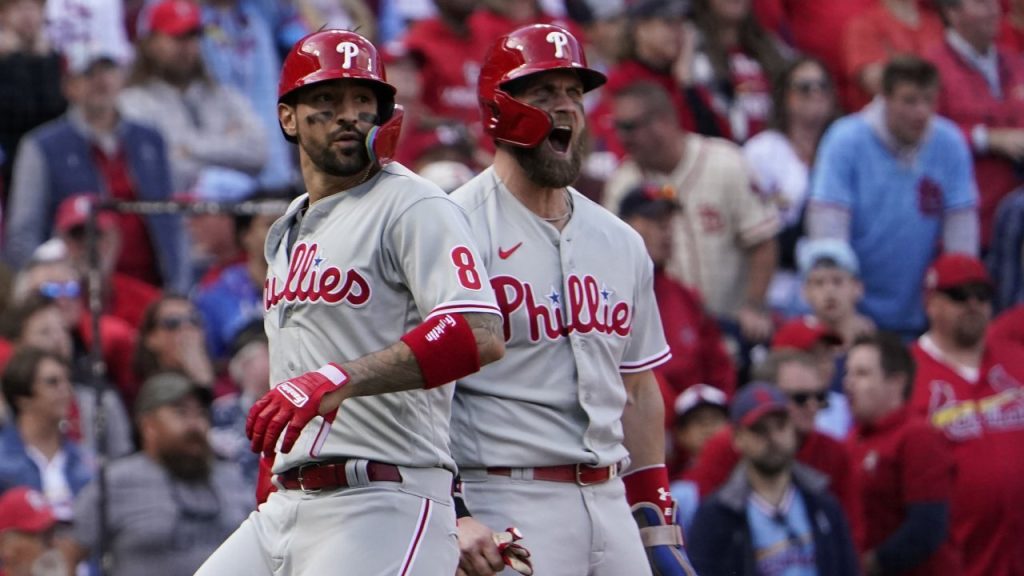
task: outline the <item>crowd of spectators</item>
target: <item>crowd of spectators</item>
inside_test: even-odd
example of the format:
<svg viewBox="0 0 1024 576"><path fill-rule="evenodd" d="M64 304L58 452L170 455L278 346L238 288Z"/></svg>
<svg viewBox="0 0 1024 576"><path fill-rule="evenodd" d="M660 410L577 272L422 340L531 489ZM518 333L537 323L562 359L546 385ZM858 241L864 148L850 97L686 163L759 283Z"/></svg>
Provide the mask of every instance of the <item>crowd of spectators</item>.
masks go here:
<svg viewBox="0 0 1024 576"><path fill-rule="evenodd" d="M377 43L406 115L397 159L450 193L490 163L494 145L483 136L476 90L481 59L494 38L528 23L554 23L583 39L591 66L608 74L608 83L585 100L590 141L577 189L631 225L643 239L654 266L654 289L673 360L656 371L664 398L673 489L699 574L948 574L954 576L1024 576L1024 400L1024 0L0 0L0 388L0 574L62 574L99 567L98 549L113 551L115 575L191 573L252 507L257 461L243 433L247 409L268 389L269 353L262 327L265 236L286 201L301 193L296 158L277 125L276 87L282 56L301 36L325 26L354 29ZM113 202L154 201L197 210L106 210ZM240 202L264 207L256 213L231 211ZM108 507L101 532L97 507Z"/></svg>

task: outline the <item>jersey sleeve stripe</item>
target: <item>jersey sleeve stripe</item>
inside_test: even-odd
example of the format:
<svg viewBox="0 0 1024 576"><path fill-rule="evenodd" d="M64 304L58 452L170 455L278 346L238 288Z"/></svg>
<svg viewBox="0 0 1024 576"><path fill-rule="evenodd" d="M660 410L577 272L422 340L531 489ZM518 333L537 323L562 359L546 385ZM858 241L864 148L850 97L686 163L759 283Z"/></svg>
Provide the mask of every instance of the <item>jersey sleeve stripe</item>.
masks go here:
<svg viewBox="0 0 1024 576"><path fill-rule="evenodd" d="M645 371L661 365L667 362L673 356L667 346L664 350L650 357L634 362L620 364L619 369L620 373L633 373Z"/></svg>
<svg viewBox="0 0 1024 576"><path fill-rule="evenodd" d="M485 313L501 315L501 311L497 306L485 302L475 301L453 301L438 306L433 309L423 321L429 320L439 315L450 313Z"/></svg>

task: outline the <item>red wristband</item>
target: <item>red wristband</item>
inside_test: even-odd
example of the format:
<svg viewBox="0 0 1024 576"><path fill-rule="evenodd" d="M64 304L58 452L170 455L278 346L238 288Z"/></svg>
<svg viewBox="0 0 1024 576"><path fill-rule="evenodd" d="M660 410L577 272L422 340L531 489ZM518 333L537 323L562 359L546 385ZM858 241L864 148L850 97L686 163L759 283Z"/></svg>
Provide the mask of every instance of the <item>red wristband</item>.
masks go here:
<svg viewBox="0 0 1024 576"><path fill-rule="evenodd" d="M440 315L429 319L402 336L401 341L408 345L417 361L424 381L424 388L429 389L446 384L478 371L480 367L479 354L472 328L462 315L456 313Z"/></svg>
<svg viewBox="0 0 1024 576"><path fill-rule="evenodd" d="M667 524L674 524L674 502L669 487L669 481L667 469L664 465L655 465L626 474L622 478L626 491L627 500L632 505L641 502L649 502L661 509Z"/></svg>

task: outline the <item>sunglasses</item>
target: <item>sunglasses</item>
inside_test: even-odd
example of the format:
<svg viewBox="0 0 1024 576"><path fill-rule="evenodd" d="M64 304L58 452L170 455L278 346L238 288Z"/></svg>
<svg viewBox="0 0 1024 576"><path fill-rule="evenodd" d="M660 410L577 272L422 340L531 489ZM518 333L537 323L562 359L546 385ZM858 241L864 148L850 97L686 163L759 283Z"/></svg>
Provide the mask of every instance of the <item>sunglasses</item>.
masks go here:
<svg viewBox="0 0 1024 576"><path fill-rule="evenodd" d="M966 286L959 286L945 289L940 291L951 300L960 304L965 303L972 298L981 303L987 303L992 301L993 297L993 290L988 286L982 285Z"/></svg>
<svg viewBox="0 0 1024 576"><path fill-rule="evenodd" d="M806 406L812 397L821 408L828 408L828 391L821 391L819 392L804 392L792 393L788 395L791 401L800 406Z"/></svg>
<svg viewBox="0 0 1024 576"><path fill-rule="evenodd" d="M790 89L799 93L802 95L809 95L816 92L827 92L830 88L830 83L826 80L822 79L820 80L804 80L792 82L790 85Z"/></svg>
<svg viewBox="0 0 1024 576"><path fill-rule="evenodd" d="M653 120L649 115L632 120L616 120L613 125L616 131L622 133L630 133L640 129L649 124Z"/></svg>
<svg viewBox="0 0 1024 576"><path fill-rule="evenodd" d="M157 321L157 326L162 329L170 331L175 331L182 328L187 324L193 327L200 327L202 324L202 320L197 313L189 315L182 315L168 316L161 318Z"/></svg>
<svg viewBox="0 0 1024 576"><path fill-rule="evenodd" d="M72 281L62 282L44 282L39 287L39 293L51 299L66 298L76 298L80 296L81 292L81 287L79 281Z"/></svg>

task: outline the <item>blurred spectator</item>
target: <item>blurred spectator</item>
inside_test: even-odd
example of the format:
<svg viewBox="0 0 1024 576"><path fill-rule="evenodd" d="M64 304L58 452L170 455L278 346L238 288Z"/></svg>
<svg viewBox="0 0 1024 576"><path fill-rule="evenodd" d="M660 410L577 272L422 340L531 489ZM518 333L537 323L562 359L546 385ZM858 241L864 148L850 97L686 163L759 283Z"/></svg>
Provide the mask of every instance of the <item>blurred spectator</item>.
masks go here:
<svg viewBox="0 0 1024 576"><path fill-rule="evenodd" d="M575 25L562 17L564 12L564 2L546 2L542 0L479 0L480 8L473 14L471 24L483 37L492 40L509 33L518 28L532 24L553 24L567 29L579 39L582 35ZM562 5L559 13L549 12L544 9L560 4Z"/></svg>
<svg viewBox="0 0 1024 576"><path fill-rule="evenodd" d="M1012 54L1019 54L1024 53L1024 0L1009 0L1009 5L1007 10L1002 19L997 41L1000 48Z"/></svg>
<svg viewBox="0 0 1024 576"><path fill-rule="evenodd" d="M18 144L23 135L35 127L58 116L66 107L60 84L61 59L50 43L43 29L44 23L43 13L45 0L2 0L0 4L0 76L3 80L0 84L0 139L0 193L3 193L1 207L6 204L7 192L10 188L13 164Z"/></svg>
<svg viewBox="0 0 1024 576"><path fill-rule="evenodd" d="M987 332L986 338L991 341L1007 343L1013 343L1017 345L1024 345L1024 305L1018 305L999 314L991 323Z"/></svg>
<svg viewBox="0 0 1024 576"><path fill-rule="evenodd" d="M70 105L67 114L36 129L25 136L19 149L10 196L8 225L5 240L6 259L15 267L23 267L38 246L52 235L57 208L64 199L80 193L99 193L102 198L120 200L168 200L171 195L169 168L165 143L157 132L122 117L116 106L123 83L123 72L117 61L86 46L79 46L67 53L64 86ZM118 271L156 286L177 286L185 282L182 256L179 245L181 232L179 217L167 215L141 217L134 214L120 214L117 219L124 246L117 260Z"/></svg>
<svg viewBox="0 0 1024 576"><path fill-rule="evenodd" d="M705 312L699 293L668 276L665 269L672 257L674 224L679 208L671 188L646 188L640 187L627 194L619 205L619 216L639 233L654 265L654 291L666 338L672 353L672 359L654 370L668 385L669 395L665 397L666 413L671 414L677 396L693 385L704 383L731 395L736 386L736 374L715 319Z"/></svg>
<svg viewBox="0 0 1024 576"><path fill-rule="evenodd" d="M614 119L616 127L630 156L613 175L605 189L604 205L615 211L627 192L644 183L673 188L682 211L675 220L675 243L672 257L667 266L668 273L700 292L710 311L722 320L738 323L742 337L751 342L768 341L773 324L765 308L766 291L776 265L777 244L774 238L780 227L777 211L763 198L756 195L750 184L745 163L738 147L730 142L684 132L678 126L670 95L657 84L633 83L614 96Z"/></svg>
<svg viewBox="0 0 1024 576"><path fill-rule="evenodd" d="M215 378L213 363L207 352L202 317L186 297L167 293L150 306L145 313L132 360L133 367L139 381L144 381L156 374L167 371L176 371L188 376L191 381L212 390Z"/></svg>
<svg viewBox="0 0 1024 576"><path fill-rule="evenodd" d="M4 334L17 347L31 347L54 354L67 363L75 397L65 429L70 439L79 441L93 453L101 453L107 456L121 456L133 451L132 430L119 393L105 381L96 382L89 370L89 365L71 365L73 350L72 337L64 323L59 306L54 300L41 294L34 294L8 312L4 319L6 323ZM105 432L105 442L101 449L97 442L95 424L97 386L103 388L102 398Z"/></svg>
<svg viewBox="0 0 1024 576"><path fill-rule="evenodd" d="M181 576L193 573L220 543L224 541L253 508L252 492L246 491L236 465L214 460L207 437L210 428L208 391L178 374L161 373L145 381L135 405L135 415L142 451L111 463L106 473L108 497L100 502L98 483L90 483L76 499L74 534L84 554L96 551L100 538L106 537L107 548L113 556L113 567L108 576ZM99 505L106 505L107 534L100 534Z"/></svg>
<svg viewBox="0 0 1024 576"><path fill-rule="evenodd" d="M860 535L859 518L855 513L859 509L858 496L852 481L852 463L842 444L828 436L815 430L815 417L828 399L827 388L822 380L818 364L815 358L807 353L791 350L773 351L763 366L756 370L757 378L775 382L778 389L788 400L788 410L797 435L797 460L828 477L828 489L842 504L855 536ZM733 446L734 431L727 428L709 440L688 476L698 486L701 496L705 497L720 488L728 479L740 457Z"/></svg>
<svg viewBox="0 0 1024 576"><path fill-rule="evenodd" d="M926 270L941 243L942 251L978 254L977 194L972 173L970 151L955 124L934 114L940 81L934 65L914 57L899 57L888 62L883 77L882 96L862 111L839 120L825 133L812 184L807 226L810 238L834 238L849 242L858 257L865 295L860 308L880 327L912 337L926 328L920 288Z"/></svg>
<svg viewBox="0 0 1024 576"><path fill-rule="evenodd" d="M125 321L135 329L140 325L143 313L148 305L159 297L161 291L152 285L116 270L116 266L123 248L123 236L116 216L108 211L98 211L96 219L97 230L96 250L102 287L102 300L105 313ZM88 243L87 223L90 206L98 200L95 195L79 194L64 199L58 206L54 224L56 234L65 246L69 260L83 278L89 279L90 259Z"/></svg>
<svg viewBox="0 0 1024 576"><path fill-rule="evenodd" d="M280 130L277 114L277 90L281 62L276 50L271 26L258 6L259 0L207 0L202 7L203 29L202 40L202 56L213 79L223 86L233 89L247 98L252 109L261 122L266 135L267 157L258 175L261 185L269 187L281 187L290 184L295 177L294 163L286 139L277 136Z"/></svg>
<svg viewBox="0 0 1024 576"><path fill-rule="evenodd" d="M1017 304L1024 303L1024 186L1007 195L1000 203L995 214L991 247L987 256L988 265L994 279L996 291L994 299L995 310L1000 311L1005 310Z"/></svg>
<svg viewBox="0 0 1024 576"><path fill-rule="evenodd" d="M620 63L608 72L608 81L602 91L603 98L597 108L591 111L588 123L597 142L596 151L611 151L616 157L622 157L628 152L612 119L613 99L621 91L638 83L657 84L669 95L672 111L647 120L661 123L674 122L687 131L716 136L728 135L728 126L720 123L711 109L710 96L707 91L691 82L690 74L696 33L686 21L687 7L685 3L673 0L643 0L629 7L625 46Z"/></svg>
<svg viewBox="0 0 1024 576"><path fill-rule="evenodd" d="M435 184L445 192L450 193L470 181L475 175L473 171L466 163L455 160L439 160L429 162L420 166L417 171L419 175Z"/></svg>
<svg viewBox="0 0 1024 576"><path fill-rule="evenodd" d="M566 0L566 7L571 18L582 26L586 42L585 51L588 57L588 66L607 74L622 59L622 51L625 40L627 6L625 0Z"/></svg>
<svg viewBox="0 0 1024 576"><path fill-rule="evenodd" d="M224 270L246 260L235 225L235 218L230 212L230 205L246 200L256 190L257 182L251 177L243 173L228 169L211 166L200 170L197 180L188 193L179 195L180 199L201 205L205 203L227 204L226 210L205 211L189 214L186 218L189 240L192 275L201 287L215 282Z"/></svg>
<svg viewBox="0 0 1024 576"><path fill-rule="evenodd" d="M90 368L90 353L93 342L92 323L83 291L82 277L64 256L53 260L32 260L16 277L14 289L14 300L16 304L25 301L30 295L38 293L55 300L61 312L64 323L72 336L73 351L71 363L77 373L87 374ZM133 373L131 363L132 353L135 347L136 331L124 321L104 313L99 320L101 354L106 374L119 390L126 404L133 399L138 386Z"/></svg>
<svg viewBox="0 0 1024 576"><path fill-rule="evenodd" d="M246 419L252 405L268 391L270 381L268 344L262 320L254 322L238 333L233 342L228 371L236 391L216 398L212 404L210 441L214 450L221 458L238 464L248 488L247 493L254 493L258 474L260 456L250 449L251 444L245 432Z"/></svg>
<svg viewBox="0 0 1024 576"><path fill-rule="evenodd" d="M16 350L4 369L2 380L3 396L13 415L13 425L6 426L0 433L0 488L6 490L16 486L29 486L42 492L59 520L70 521L73 515L72 506L74 497L90 480L93 474L91 458L85 454L77 442L71 440L63 430L74 399L74 394L69 378L69 369L63 358L56 354L31 347L24 347Z"/></svg>
<svg viewBox="0 0 1024 576"><path fill-rule="evenodd" d="M40 492L25 486L19 486L6 491L0 499L0 567L4 576L69 576L69 569L64 558L55 546L54 535L57 521L50 506Z"/></svg>
<svg viewBox="0 0 1024 576"><path fill-rule="evenodd" d="M983 251L998 239L993 236L994 215L1000 200L1024 182L1024 54L1007 51L995 45L1000 13L998 0L937 0L949 24L945 41L928 54L938 67L942 79L938 111L959 126L974 153L974 166L980 198L979 204L981 243Z"/></svg>
<svg viewBox="0 0 1024 576"><path fill-rule="evenodd" d="M106 54L121 62L128 62L132 60L134 50L128 38L125 22L125 8L122 0L45 0L45 17L48 36L62 54L75 46L88 46L93 50Z"/></svg>
<svg viewBox="0 0 1024 576"><path fill-rule="evenodd" d="M889 575L928 576L939 574L956 576L960 574L959 557L948 529L955 471L954 462L945 439L925 421L910 412L907 405L914 379L914 361L901 340L893 334L881 333L858 338L851 349L845 381L845 387L858 425L849 443L862 502L865 533L861 558L865 576Z"/></svg>
<svg viewBox="0 0 1024 576"><path fill-rule="evenodd" d="M913 411L924 416L952 442L957 471L952 510L952 534L962 551L964 576L1013 576L1024 573L1024 547L1018 545L1024 520L1024 507L1013 504L1024 500L1024 459L1019 456L1024 436L1024 348L1019 343L993 339L986 342L985 335L992 316L992 283L980 260L965 255L942 255L929 270L925 287L929 330L911 346L918 367L911 404Z"/></svg>
<svg viewBox="0 0 1024 576"><path fill-rule="evenodd" d="M803 57L789 63L772 85L773 105L767 129L747 141L743 148L743 154L751 169L751 178L755 187L775 203L782 217L783 227L779 235L779 267L772 281L768 297L773 308L788 313L799 291L799 281L795 273L796 267L795 250L797 242L804 232L804 211L809 188L810 173L821 137L836 113L835 91L827 71L819 60Z"/></svg>
<svg viewBox="0 0 1024 576"><path fill-rule="evenodd" d="M322 29L337 29L358 31L362 35L374 42L377 30L375 17L373 12L365 0L294 0L285 4L293 5L300 22L307 33Z"/></svg>
<svg viewBox="0 0 1024 576"><path fill-rule="evenodd" d="M924 56L933 46L942 42L943 34L943 23L936 13L926 8L920 0L884 0L860 15L850 20L842 37L843 64L848 90L843 96L847 110L859 110L881 91L883 70L889 59L899 55L911 55Z"/></svg>
<svg viewBox="0 0 1024 576"><path fill-rule="evenodd" d="M161 0L147 6L140 15L137 53L128 88L121 95L121 108L129 118L154 125L167 141L174 192L189 190L203 167L213 165L226 167L256 175L262 170L267 159L268 135L250 104L241 94L211 78L202 59L200 42L203 32L199 7L188 0Z"/></svg>
<svg viewBox="0 0 1024 576"><path fill-rule="evenodd" d="M767 574L801 574L823 576L855 576L859 574L859 566L847 522L839 505L827 490L828 478L796 462L794 458L799 446L797 430L788 413L787 400L773 385L759 382L749 385L738 393L730 408L730 418L735 429L734 444L742 459L725 486L701 505L694 520L686 546L695 568L703 576L759 576Z"/></svg>
<svg viewBox="0 0 1024 576"><path fill-rule="evenodd" d="M804 297L811 309L811 314L796 321L811 326L819 324L838 337L842 346L847 349L857 337L875 331L874 321L856 311L863 294L863 284L860 279L860 266L856 255L847 242L829 238L805 241L799 248L797 254L799 270L804 282L803 289Z"/></svg>
<svg viewBox="0 0 1024 576"><path fill-rule="evenodd" d="M264 253L264 246L269 228L278 217L284 214L285 204L266 195L252 199L260 205L269 207L274 203L282 204L281 211L262 214L235 214L232 226L242 250L243 260L225 268L215 280L198 288L193 298L196 308L202 314L208 352L215 361L226 362L231 351L231 343L240 332L254 320L262 320L264 312L263 289L267 273L267 263Z"/></svg>
<svg viewBox="0 0 1024 576"><path fill-rule="evenodd" d="M776 41L757 21L751 9L751 0L694 0L693 18L698 34L690 79L698 85L706 87L712 96L711 105L721 124L728 125L732 140L741 144L765 128L771 111L772 99L772 80L780 74L786 63Z"/></svg>
<svg viewBox="0 0 1024 576"><path fill-rule="evenodd" d="M830 383L826 390L826 395L815 415L814 424L816 430L840 441L845 439L852 425L848 402L842 392L841 383L842 374L837 372L837 351L841 345L840 337L826 327L810 318L808 322L798 320L792 321L780 327L773 336L771 350L776 351L799 351L810 355L817 365L821 381ZM839 388L835 390L833 382L840 381Z"/></svg>
<svg viewBox="0 0 1024 576"><path fill-rule="evenodd" d="M695 384L677 397L672 410L671 443L672 452L667 460L670 466L671 492L678 505L678 513L685 532L688 532L700 500L698 485L689 479L688 472L710 439L728 426L728 399L725 393L717 388L703 384Z"/></svg>

